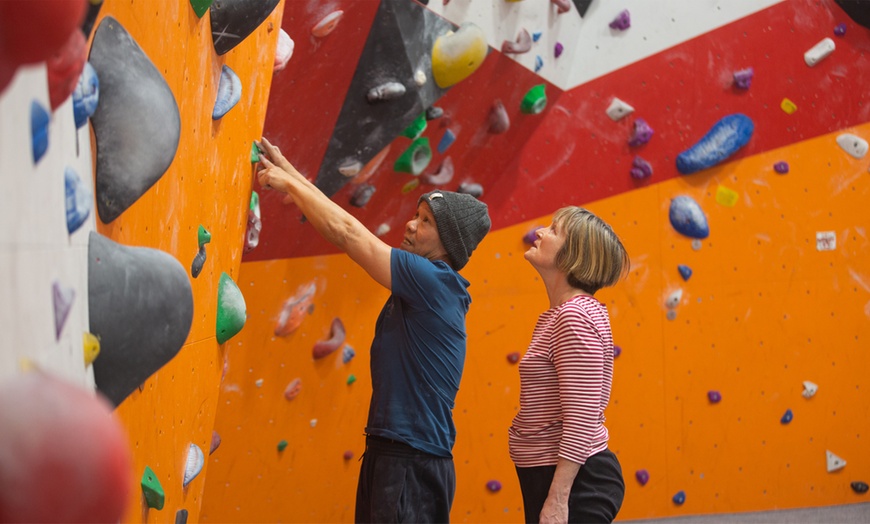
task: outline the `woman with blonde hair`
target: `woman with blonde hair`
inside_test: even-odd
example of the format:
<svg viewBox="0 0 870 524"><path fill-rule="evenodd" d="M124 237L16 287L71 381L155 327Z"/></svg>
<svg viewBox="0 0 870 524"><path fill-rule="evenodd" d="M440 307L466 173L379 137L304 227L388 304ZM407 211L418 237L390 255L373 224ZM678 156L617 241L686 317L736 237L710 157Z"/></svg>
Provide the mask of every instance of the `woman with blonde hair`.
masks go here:
<svg viewBox="0 0 870 524"><path fill-rule="evenodd" d="M627 252L610 226L588 210L572 206L559 209L554 215L551 225L535 232L536 239L524 256L539 273L547 291L550 307L539 316L530 344L520 363L520 408L509 430L510 455L515 464L523 497L526 522L611 522L619 511L624 495L624 482L619 461L607 446L608 434L603 413L609 402L613 375L614 348L607 307L593 297L600 288L614 285L630 266Z"/></svg>

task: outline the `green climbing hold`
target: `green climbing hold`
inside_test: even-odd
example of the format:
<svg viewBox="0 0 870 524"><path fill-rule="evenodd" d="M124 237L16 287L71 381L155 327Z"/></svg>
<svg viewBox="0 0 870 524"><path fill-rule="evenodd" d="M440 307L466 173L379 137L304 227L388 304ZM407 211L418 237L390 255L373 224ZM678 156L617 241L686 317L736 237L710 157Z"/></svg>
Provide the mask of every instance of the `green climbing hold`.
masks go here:
<svg viewBox="0 0 870 524"><path fill-rule="evenodd" d="M150 467L146 466L141 482L142 490L149 508L153 508L157 510L162 510L165 502L165 497L163 489L156 475Z"/></svg>
<svg viewBox="0 0 870 524"><path fill-rule="evenodd" d="M256 143L257 142L252 142L252 144L250 156L250 160L251 164L259 162L259 155L260 151Z"/></svg>
<svg viewBox="0 0 870 524"><path fill-rule="evenodd" d="M209 243L211 240L211 235L209 231L205 229L202 225L199 225L198 230L198 244L200 248L205 244Z"/></svg>
<svg viewBox="0 0 870 524"><path fill-rule="evenodd" d="M277 450L280 452L284 451L288 445L288 443L286 440L282 440L278 443L277 448Z"/></svg>
<svg viewBox="0 0 870 524"><path fill-rule="evenodd" d="M256 191L252 191L252 193L250 203L250 210L255 211L255 213L258 213L259 203L259 196L257 192Z"/></svg>
<svg viewBox="0 0 870 524"><path fill-rule="evenodd" d="M416 176L420 174L428 165L432 157L432 152L430 147L428 138L422 137L415 140L399 157L395 162L394 166L394 170L400 172L410 173Z"/></svg>
<svg viewBox="0 0 870 524"><path fill-rule="evenodd" d="M537 114L542 112L546 106L547 102L547 99L545 91L545 84L540 84L531 88L524 97L521 103L521 112L528 114Z"/></svg>
<svg viewBox="0 0 870 524"><path fill-rule="evenodd" d="M190 0L191 5L197 17L201 18L210 7L213 0Z"/></svg>
<svg viewBox="0 0 870 524"><path fill-rule="evenodd" d="M356 379L355 375L351 374L348 378L347 381L347 385L349 385L353 384L356 380Z"/></svg>
<svg viewBox="0 0 870 524"><path fill-rule="evenodd" d="M427 122L425 117L425 113L421 113L402 133L402 135L413 140L417 139L425 130L427 126Z"/></svg>
<svg viewBox="0 0 870 524"><path fill-rule="evenodd" d="M239 288L229 275L228 276L225 272L221 274L218 293L218 303L216 325L216 335L219 344L222 344L237 334L243 328L246 321L246 306L244 298Z"/></svg>

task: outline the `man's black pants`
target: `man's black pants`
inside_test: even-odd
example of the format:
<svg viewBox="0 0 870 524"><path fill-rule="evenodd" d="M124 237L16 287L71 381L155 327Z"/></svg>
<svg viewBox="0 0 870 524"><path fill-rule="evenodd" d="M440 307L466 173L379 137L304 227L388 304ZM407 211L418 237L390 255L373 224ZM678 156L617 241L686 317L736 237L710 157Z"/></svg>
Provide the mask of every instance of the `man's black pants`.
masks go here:
<svg viewBox="0 0 870 524"><path fill-rule="evenodd" d="M366 448L362 460L356 500L355 523L445 523L449 521L456 483L453 459L435 456L415 449L403 443L367 435Z"/></svg>

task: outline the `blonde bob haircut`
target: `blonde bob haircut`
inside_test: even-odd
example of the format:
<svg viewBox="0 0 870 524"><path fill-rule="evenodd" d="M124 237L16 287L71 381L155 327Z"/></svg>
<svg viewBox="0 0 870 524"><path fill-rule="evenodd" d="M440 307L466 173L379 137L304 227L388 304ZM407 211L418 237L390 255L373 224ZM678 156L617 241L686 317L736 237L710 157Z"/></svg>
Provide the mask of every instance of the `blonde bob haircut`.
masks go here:
<svg viewBox="0 0 870 524"><path fill-rule="evenodd" d="M555 266L567 275L569 285L593 295L602 288L614 285L624 273L628 273L630 262L629 257L621 241L609 225L590 211L576 206L570 206L559 209L553 216L553 224L564 232L565 241L555 258Z"/></svg>

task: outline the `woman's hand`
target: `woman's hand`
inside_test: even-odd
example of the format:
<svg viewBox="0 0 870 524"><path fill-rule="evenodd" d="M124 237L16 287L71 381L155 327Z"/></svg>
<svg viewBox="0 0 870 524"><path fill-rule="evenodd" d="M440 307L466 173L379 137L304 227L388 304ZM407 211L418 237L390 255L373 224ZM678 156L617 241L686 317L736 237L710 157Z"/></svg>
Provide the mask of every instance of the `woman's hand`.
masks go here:
<svg viewBox="0 0 870 524"><path fill-rule="evenodd" d="M561 504L555 500L553 496L548 496L543 506L539 519L540 524L558 524L567 523L569 514L567 502Z"/></svg>

